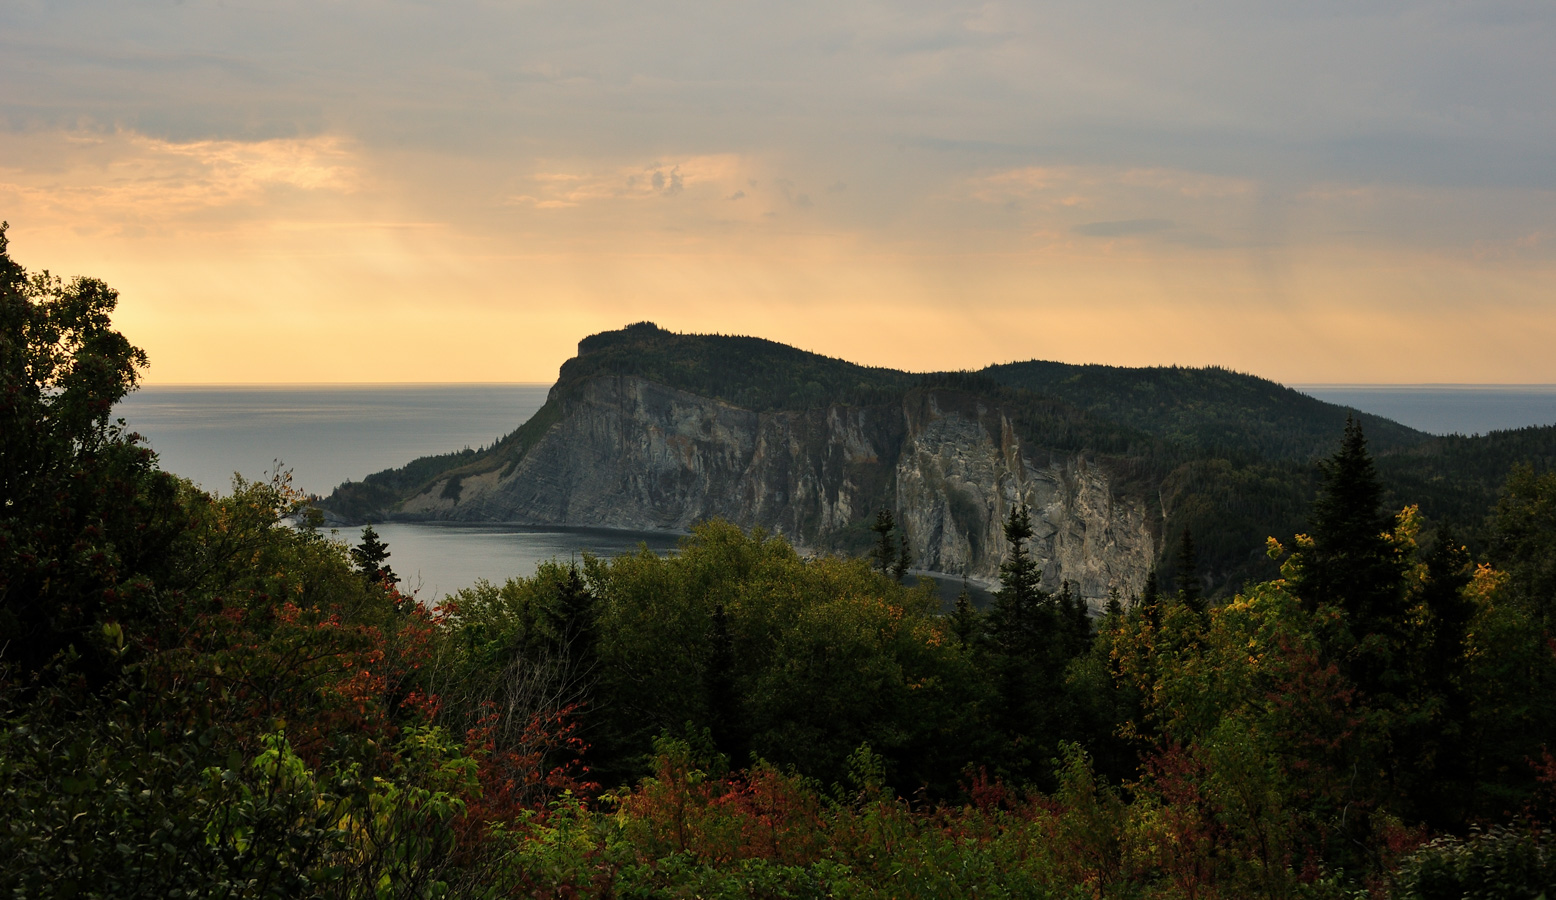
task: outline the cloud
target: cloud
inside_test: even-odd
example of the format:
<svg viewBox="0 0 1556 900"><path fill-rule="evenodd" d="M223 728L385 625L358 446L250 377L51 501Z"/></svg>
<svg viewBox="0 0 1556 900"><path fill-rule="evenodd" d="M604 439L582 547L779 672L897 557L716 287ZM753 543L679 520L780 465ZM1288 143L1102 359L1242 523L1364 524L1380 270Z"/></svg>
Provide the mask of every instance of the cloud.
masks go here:
<svg viewBox="0 0 1556 900"><path fill-rule="evenodd" d="M1071 230L1078 234L1094 237L1117 237L1150 234L1168 230L1175 226L1171 220L1156 218L1135 219L1095 222L1076 226Z"/></svg>
<svg viewBox="0 0 1556 900"><path fill-rule="evenodd" d="M1354 284L1353 304L1406 307L1421 295L1531 308L1548 297L1555 247L1556 7L1538 0L1497 0L1489 4L1204 3L1028 4L997 0L952 4L801 0L781 6L690 2L604 8L596 3L186 1L149 15L137 4L0 2L0 206L23 241L48 228L63 261L147 257L147 243L171 236L155 267L123 283L167 292L169 308L199 309L213 280L229 284L234 304L292 294L303 318L367 295L407 310L457 292L481 309L457 318L436 307L402 333L422 335L438 317L471 323L496 307L523 313L651 297L666 306L589 326L671 316L696 297L743 297L781 324L821 297L846 319L884 274L898 273L892 303L989 308L1036 296L1095 312L1115 297L1216 296L1279 317ZM1425 278L1422 263L1465 265L1462 279ZM1212 347L1257 346L1266 332L1253 328ZM1111 333L1100 311L1073 334ZM425 270L425 281L402 279L403 267ZM384 232L438 226L400 239ZM513 287L530 270L552 275ZM462 377L430 367L421 377Z"/></svg>
<svg viewBox="0 0 1556 900"><path fill-rule="evenodd" d="M273 212L306 206L321 198L348 196L364 190L371 182L353 142L337 136L249 141L228 140L170 141L120 129L109 133L74 131L0 134L0 193L45 219L98 231L134 224L143 227L189 227L197 220L202 228L221 221L237 221L267 207Z"/></svg>

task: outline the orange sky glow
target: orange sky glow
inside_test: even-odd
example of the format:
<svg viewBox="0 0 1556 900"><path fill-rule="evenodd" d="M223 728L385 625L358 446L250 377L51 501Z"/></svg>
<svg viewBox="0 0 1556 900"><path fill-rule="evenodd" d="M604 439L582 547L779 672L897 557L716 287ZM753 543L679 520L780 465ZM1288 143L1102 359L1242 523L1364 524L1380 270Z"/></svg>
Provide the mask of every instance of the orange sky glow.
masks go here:
<svg viewBox="0 0 1556 900"><path fill-rule="evenodd" d="M260 7L193 3L128 36L32 5L0 15L11 62L0 63L0 217L10 222L11 255L28 268L102 278L121 292L118 325L152 357L147 383L550 381L583 335L646 319L676 331L753 334L857 362L913 370L958 369L1029 358L1128 365L1220 365L1288 382L1556 382L1556 180L1549 149L1522 157L1556 128L1540 41L1554 19L1538 6L1516 32L1490 21L1444 51L1444 36L1465 34L1448 5L1358 24L1339 11L1311 14L1290 37L1277 10L1214 25L1265 42L1268 60L1217 44L1191 27L1165 33L1147 51L1120 39L1156 26L1103 21L1078 5L1062 16L1072 48L1024 5L910 6L883 18L862 7L780 38L759 38L761 22L711 21L702 37L667 30L659 50L628 41L632 21L593 30L544 2L507 15L455 3L402 73L384 67L432 14L413 4L387 4L382 32L325 64L323 46L376 7L352 2L331 8L317 38L224 29ZM1435 65L1490 84L1510 69L1535 85L1468 97L1435 94ZM1375 53L1337 35L1394 28L1404 45ZM301 27L310 7L281 4L280 18ZM483 34L540 32L517 48ZM1335 51L1327 63L1303 55L1319 43Z"/></svg>

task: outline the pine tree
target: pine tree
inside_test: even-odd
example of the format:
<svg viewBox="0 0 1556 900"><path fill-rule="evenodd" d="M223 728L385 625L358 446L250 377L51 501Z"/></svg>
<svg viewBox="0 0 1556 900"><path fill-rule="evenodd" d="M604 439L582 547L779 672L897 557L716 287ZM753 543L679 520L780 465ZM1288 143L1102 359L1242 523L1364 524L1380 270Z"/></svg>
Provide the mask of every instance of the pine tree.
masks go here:
<svg viewBox="0 0 1556 900"><path fill-rule="evenodd" d="M964 649L971 650L976 649L981 645L984 628L984 616L974 606L969 588L964 578L963 588L956 598L953 612L948 618L950 629Z"/></svg>
<svg viewBox="0 0 1556 900"><path fill-rule="evenodd" d="M1104 614L1104 619L1112 625L1116 625L1123 617L1123 609L1119 588L1115 585L1110 588Z"/></svg>
<svg viewBox="0 0 1556 900"><path fill-rule="evenodd" d="M1156 572L1152 570L1148 575L1139 602L1141 614L1153 631L1159 630L1161 625L1161 597L1159 583Z"/></svg>
<svg viewBox="0 0 1556 900"><path fill-rule="evenodd" d="M1010 549L1000 568L1001 586L996 596L994 613L996 636L1010 652L1031 651L1036 645L1036 631L1040 629L1037 613L1049 599L1040 588L1040 571L1037 563L1028 553L1026 545L1033 535L1029 509L1024 503L1013 507L1004 528L1004 535Z"/></svg>
<svg viewBox="0 0 1556 900"><path fill-rule="evenodd" d="M896 557L891 566L891 573L894 579L901 583L914 559L905 535L899 535L899 545Z"/></svg>
<svg viewBox="0 0 1556 900"><path fill-rule="evenodd" d="M1206 608L1198 571L1198 558L1190 530L1186 526L1183 530L1177 560L1177 582L1179 595L1183 602L1197 612L1204 613Z"/></svg>
<svg viewBox="0 0 1556 900"><path fill-rule="evenodd" d="M594 673L597 654L597 630L593 596L576 565L568 567L566 576L557 584L555 598L548 612L558 655L566 663L568 680L580 686L586 686Z"/></svg>
<svg viewBox="0 0 1556 900"><path fill-rule="evenodd" d="M1040 589L1040 570L1025 546L1033 534L1029 511L1024 504L1013 508L1004 529L1009 551L1001 567L1001 587L996 593L988 625L1000 693L1000 716L1003 729L1012 736L1041 731L1052 710L1038 702L1038 691L1054 687L1055 661L1062 655L1055 646L1060 626L1052 598Z"/></svg>
<svg viewBox="0 0 1556 900"><path fill-rule="evenodd" d="M1334 609L1342 615L1343 628L1325 637L1328 653L1347 667L1353 680L1366 695L1374 696L1402 689L1405 618L1406 614L1404 565L1389 535L1397 520L1382 510L1383 488L1369 454L1360 424L1349 418L1340 450L1320 466L1322 483L1311 518L1311 548L1303 552L1295 590L1309 610Z"/></svg>
<svg viewBox="0 0 1556 900"><path fill-rule="evenodd" d="M390 552L386 543L381 540L373 527L369 525L363 528L361 543L349 551L358 570L369 584L376 586L387 584L399 584L400 579L387 564Z"/></svg>
<svg viewBox="0 0 1556 900"><path fill-rule="evenodd" d="M875 522L870 528L877 536L876 544L871 553L874 564L882 573L889 573L897 557L895 542L892 539L892 534L895 529L894 517L891 511L884 508L878 511Z"/></svg>

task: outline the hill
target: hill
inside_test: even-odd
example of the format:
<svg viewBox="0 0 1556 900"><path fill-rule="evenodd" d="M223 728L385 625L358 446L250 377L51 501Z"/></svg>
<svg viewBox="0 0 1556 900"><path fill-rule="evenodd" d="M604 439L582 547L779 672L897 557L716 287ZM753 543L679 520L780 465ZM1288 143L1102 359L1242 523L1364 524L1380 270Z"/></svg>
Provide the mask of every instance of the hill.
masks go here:
<svg viewBox="0 0 1556 900"><path fill-rule="evenodd" d="M1556 428L1439 439L1386 419L1315 399L1266 379L1219 368L1130 368L1037 361L993 365L976 372L915 373L863 366L754 337L679 334L642 323L584 338L539 412L488 450L422 458L338 488L321 506L346 520L446 520L681 529L708 515L770 528L815 551L863 552L876 509L893 509L921 567L990 582L1003 549L999 525L1013 504L1028 503L1041 515L1037 552L1052 582L1073 581L1094 601L1111 590L1134 591L1153 567L1174 587L1181 534L1192 533L1200 559L1195 577L1213 594L1274 573L1263 552L1264 538L1304 531L1318 461L1334 449L1348 416L1360 420L1397 504L1419 503L1431 518L1473 538L1510 467L1523 460L1547 467L1556 459Z"/></svg>

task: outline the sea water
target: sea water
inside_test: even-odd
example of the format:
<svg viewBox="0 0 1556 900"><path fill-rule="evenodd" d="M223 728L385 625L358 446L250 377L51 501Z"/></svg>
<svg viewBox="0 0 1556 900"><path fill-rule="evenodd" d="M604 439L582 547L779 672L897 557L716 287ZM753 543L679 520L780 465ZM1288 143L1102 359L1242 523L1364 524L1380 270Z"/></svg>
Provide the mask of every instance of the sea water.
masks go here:
<svg viewBox="0 0 1556 900"><path fill-rule="evenodd" d="M234 472L249 480L267 480L278 467L291 472L294 486L311 493L327 494L337 485L424 456L486 446L518 427L544 403L549 384L458 384L454 385L147 386L128 396L115 411L158 452L162 466L214 492L230 492ZM390 567L428 603L485 579L498 584L510 577L531 575L542 560L577 560L585 552L608 556L624 552L673 552L680 536L668 533L519 527L500 525L387 524L376 527L391 549ZM1424 385L1420 386L1302 385L1297 388L1317 398L1385 416L1430 433L1476 433L1556 422L1556 386ZM942 596L953 596L961 582L941 578ZM361 538L358 530L340 530L338 538L354 543Z"/></svg>
<svg viewBox="0 0 1556 900"><path fill-rule="evenodd" d="M190 479L208 491L228 493L235 473L248 480L267 480L277 466L292 473L294 488L326 496L336 485L427 456L486 446L517 428L545 403L549 384L477 384L431 385L401 384L395 385L249 386L146 386L130 394L115 411L157 451L163 468Z"/></svg>
<svg viewBox="0 0 1556 900"><path fill-rule="evenodd" d="M549 384L460 384L454 385L190 386L147 386L131 394L115 410L158 454L162 467L216 493L230 493L235 475L250 481L270 479L277 471L290 473L294 488L326 496L336 485L425 456L486 446L517 428L544 404ZM508 526L383 524L375 527L390 550L389 566L402 578L402 587L430 603L484 579L499 584L512 577L530 576L547 559L576 560L586 552L609 557L645 547L658 554L674 551L680 535L588 529L533 529ZM360 529L341 529L334 536L350 544L360 541Z"/></svg>
<svg viewBox="0 0 1556 900"><path fill-rule="evenodd" d="M1407 426L1432 434L1481 434L1530 426L1556 424L1556 385L1484 385L1460 384L1395 385L1312 384L1292 386L1318 399L1392 419Z"/></svg>

